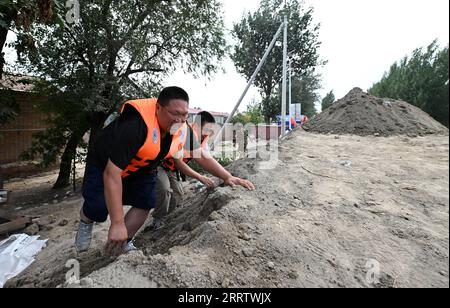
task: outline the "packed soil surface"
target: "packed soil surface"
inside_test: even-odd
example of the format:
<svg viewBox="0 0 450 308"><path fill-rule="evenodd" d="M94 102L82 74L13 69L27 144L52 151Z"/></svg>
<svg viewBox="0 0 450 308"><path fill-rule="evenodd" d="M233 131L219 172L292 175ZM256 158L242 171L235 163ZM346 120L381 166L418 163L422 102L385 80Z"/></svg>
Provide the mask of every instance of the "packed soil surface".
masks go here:
<svg viewBox="0 0 450 308"><path fill-rule="evenodd" d="M78 260L81 272L81 284L69 286L96 287L449 287L449 137L436 135L412 138L404 136L382 137L368 137L313 134L297 130L280 144L277 168L260 170L260 160L248 158L239 160L228 168L236 175L250 179L258 188L253 192L241 188L219 187L212 191L194 193L188 188L185 203L164 220L164 227L156 231L142 231L135 242L140 250L114 259L104 256L103 249L110 222L95 225L93 245L87 253L77 255L73 246L82 199L79 192L68 194L66 199L20 206L24 209L15 210L17 205L11 204L1 210L39 218L38 233L43 239L49 239L47 247L38 255L35 262L19 276L10 280L6 287L43 287L66 286L67 260ZM38 190L27 182L38 183L37 177L5 184L15 188L13 194L21 196L31 189ZM47 174L41 188L42 194L50 189Z"/></svg>

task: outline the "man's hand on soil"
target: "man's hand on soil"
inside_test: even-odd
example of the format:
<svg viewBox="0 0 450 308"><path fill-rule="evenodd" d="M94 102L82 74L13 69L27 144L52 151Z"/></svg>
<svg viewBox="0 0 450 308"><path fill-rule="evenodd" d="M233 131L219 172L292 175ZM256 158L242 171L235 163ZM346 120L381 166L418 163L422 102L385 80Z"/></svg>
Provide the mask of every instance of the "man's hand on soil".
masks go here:
<svg viewBox="0 0 450 308"><path fill-rule="evenodd" d="M239 185L250 190L254 190L255 188L255 187L252 182L237 177L233 177L233 176L224 181L225 185L227 185L233 187L237 185Z"/></svg>
<svg viewBox="0 0 450 308"><path fill-rule="evenodd" d="M108 236L108 240L106 244L105 249L106 254L113 256L119 256L123 251L124 246L125 246L128 239L128 233L124 222L122 223L112 223L109 230Z"/></svg>
<svg viewBox="0 0 450 308"><path fill-rule="evenodd" d="M203 184L209 188L214 188L215 186L214 182L210 179L207 177L202 176L200 180Z"/></svg>

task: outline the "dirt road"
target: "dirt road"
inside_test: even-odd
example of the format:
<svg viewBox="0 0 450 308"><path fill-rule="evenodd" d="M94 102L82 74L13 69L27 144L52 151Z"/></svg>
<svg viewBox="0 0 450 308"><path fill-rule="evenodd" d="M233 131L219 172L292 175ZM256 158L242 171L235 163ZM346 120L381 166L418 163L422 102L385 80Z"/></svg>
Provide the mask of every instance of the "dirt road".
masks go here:
<svg viewBox="0 0 450 308"><path fill-rule="evenodd" d="M142 234L136 242L142 251L130 253L114 261L101 256L101 247L106 236L108 224L96 225L93 247L86 255L79 257L84 287L314 287L449 287L449 136L403 137L370 137L323 135L297 131L281 144L278 167L271 170L259 170L254 160L242 159L229 168L234 174L252 179L258 189L252 193L241 188L220 187L213 192L205 192L188 199L185 204L169 216L163 229ZM63 282L67 270L64 266L67 260L77 257L72 247L81 200L80 196L74 196L60 203L24 210L25 214L53 215L53 230L41 230L41 237L50 239L47 247L38 257L35 263L20 276L10 281L7 286L54 286ZM68 224L58 225L65 218Z"/></svg>

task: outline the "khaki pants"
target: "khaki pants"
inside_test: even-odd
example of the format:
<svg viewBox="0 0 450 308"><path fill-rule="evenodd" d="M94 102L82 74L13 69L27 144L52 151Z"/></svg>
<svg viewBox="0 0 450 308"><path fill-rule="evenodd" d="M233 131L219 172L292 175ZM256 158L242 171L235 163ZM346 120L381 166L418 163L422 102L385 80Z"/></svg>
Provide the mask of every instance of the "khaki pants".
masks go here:
<svg viewBox="0 0 450 308"><path fill-rule="evenodd" d="M167 171L160 167L158 167L158 171L156 187L156 203L155 208L153 212L153 217L156 219L161 219L180 205L183 199L183 190L181 181L178 181L177 178L176 173Z"/></svg>

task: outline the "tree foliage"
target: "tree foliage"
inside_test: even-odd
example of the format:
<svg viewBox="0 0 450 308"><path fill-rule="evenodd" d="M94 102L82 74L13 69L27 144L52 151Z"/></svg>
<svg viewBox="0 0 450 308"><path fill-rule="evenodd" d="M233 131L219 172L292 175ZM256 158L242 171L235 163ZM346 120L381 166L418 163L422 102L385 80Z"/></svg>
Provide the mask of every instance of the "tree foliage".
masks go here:
<svg viewBox="0 0 450 308"><path fill-rule="evenodd" d="M8 122L12 120L17 116L20 111L20 107L16 100L14 93L10 90L8 89L4 89L0 88L0 125L6 124Z"/></svg>
<svg viewBox="0 0 450 308"><path fill-rule="evenodd" d="M419 48L413 51L411 57L405 57L398 62L393 64L380 81L376 83L369 89L369 93L376 96L403 100L420 108L429 114L435 119L448 127L449 123L449 61L448 46L440 50L436 40L426 48Z"/></svg>
<svg viewBox="0 0 450 308"><path fill-rule="evenodd" d="M322 100L322 104L321 102L322 107L322 111L326 110L329 107L336 101L335 96L333 90L326 94L326 95Z"/></svg>
<svg viewBox="0 0 450 308"><path fill-rule="evenodd" d="M311 117L317 114L315 103L319 101L319 95L317 91L321 88L320 75L309 73L299 78L297 77L292 78L292 89L291 87L292 104L301 104L301 110L302 114ZM276 116L280 114L282 99L282 86L278 85L276 88L275 93L269 97L268 103L265 105L270 108L266 110L266 116L267 114L272 121ZM289 103L287 99L286 104L286 110L289 114ZM288 86L286 98L289 98L289 88Z"/></svg>
<svg viewBox="0 0 450 308"><path fill-rule="evenodd" d="M317 114L317 111L315 106L316 102L319 102L319 96L318 92L321 88L320 76L316 74L307 74L297 78L292 78L292 103L302 103L302 114L311 117ZM281 103L280 106L281 109Z"/></svg>
<svg viewBox="0 0 450 308"><path fill-rule="evenodd" d="M307 75L312 76L317 66L324 64L319 60L318 49L320 45L318 38L319 25L314 25L312 20L313 8L305 9L302 3L297 0L262 0L259 9L254 13L248 13L239 23L234 25L233 33L237 42L232 57L238 72L249 80L269 45L274 35L280 26L284 13L288 18L288 52L292 61L293 74L299 79ZM266 120L272 117L276 112L271 96L282 77L283 65L283 52L282 48L275 47L255 80L255 85L260 89L263 99L263 113Z"/></svg>
<svg viewBox="0 0 450 308"><path fill-rule="evenodd" d="M57 26L35 27L32 32L37 41L33 49L25 49L26 61L23 66L31 73L51 83L52 87L44 87L52 103L48 105L53 116L54 130L49 130L38 142L43 145L45 138L60 151L64 148L62 157L73 158L76 148L80 144L85 131L90 131L92 141L103 125L104 120L126 100L134 98L150 97L158 94L161 80L173 71L182 69L195 75L204 74L208 75L217 70L226 51L220 3L216 0L132 1L128 0L80 0L80 21L62 28ZM62 174L67 163L63 161L61 165L60 177L68 179L67 172ZM49 151L44 148L38 149L34 147L29 154ZM67 181L58 179L57 186L67 185ZM56 158L57 150L48 158Z"/></svg>
<svg viewBox="0 0 450 308"><path fill-rule="evenodd" d="M32 48L34 41L33 37L29 34L33 23L48 23L55 20L54 10L60 1L56 0L0 0L0 79L2 78L3 70L5 63L3 49L5 45L7 35L9 30L18 30L19 35L15 45L19 52L27 48Z"/></svg>
<svg viewBox="0 0 450 308"><path fill-rule="evenodd" d="M261 104L255 101L254 101L248 105L246 111L242 113L238 113L232 118L231 123L235 124L237 123L241 123L244 125L249 123L258 124L262 123L264 122L264 118L262 114L262 111Z"/></svg>

